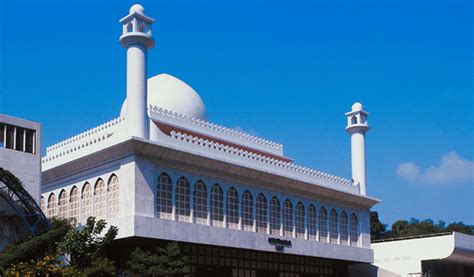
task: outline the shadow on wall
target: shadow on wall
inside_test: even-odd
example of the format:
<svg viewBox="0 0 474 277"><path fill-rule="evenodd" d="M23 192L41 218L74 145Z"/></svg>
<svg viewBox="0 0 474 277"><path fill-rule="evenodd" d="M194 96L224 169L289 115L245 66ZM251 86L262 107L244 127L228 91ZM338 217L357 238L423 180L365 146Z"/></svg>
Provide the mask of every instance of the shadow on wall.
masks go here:
<svg viewBox="0 0 474 277"><path fill-rule="evenodd" d="M360 276L369 277L400 277L401 275L388 271L373 265L367 264L358 264L354 265L350 265L349 268L349 277L362 277Z"/></svg>

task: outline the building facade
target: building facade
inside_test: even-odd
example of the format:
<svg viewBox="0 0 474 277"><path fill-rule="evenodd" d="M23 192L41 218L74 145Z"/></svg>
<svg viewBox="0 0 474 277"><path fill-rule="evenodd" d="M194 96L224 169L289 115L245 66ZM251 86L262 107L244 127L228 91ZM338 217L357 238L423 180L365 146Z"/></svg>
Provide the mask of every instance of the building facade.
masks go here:
<svg viewBox="0 0 474 277"><path fill-rule="evenodd" d="M41 149L39 146L41 142L41 124L12 116L0 114L0 251L7 245L15 241L21 240L35 234L39 233L49 226L47 222L36 203L40 198L41 172Z"/></svg>
<svg viewBox="0 0 474 277"><path fill-rule="evenodd" d="M353 181L295 164L293 160L284 155L283 145L210 122L207 118L205 105L198 93L182 81L168 74L147 77L147 52L153 46L152 27L154 20L146 15L142 6L133 4L128 15L121 20L123 31L120 41L127 51L127 97L117 118L47 148L43 161L41 207L49 217L73 217L81 224L90 216L106 219L108 223L119 227L118 241L124 245L138 242L179 241L189 258L192 276L346 276L349 263L373 263L373 252L370 247L369 209L379 201L366 195L365 164L365 134L368 129L367 114L359 103L354 104L351 111L347 113L347 132L351 135Z"/></svg>
<svg viewBox="0 0 474 277"><path fill-rule="evenodd" d="M10 171L19 178L30 195L37 201L40 199L41 169L41 147L36 147L41 145L41 125L35 122L7 115L0 114L0 167Z"/></svg>

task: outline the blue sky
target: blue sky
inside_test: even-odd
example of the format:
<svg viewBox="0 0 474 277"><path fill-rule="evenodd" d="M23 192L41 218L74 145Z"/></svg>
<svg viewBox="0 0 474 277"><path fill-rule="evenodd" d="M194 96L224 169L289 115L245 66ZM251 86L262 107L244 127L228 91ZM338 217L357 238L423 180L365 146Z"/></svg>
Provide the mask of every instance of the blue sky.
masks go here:
<svg viewBox="0 0 474 277"><path fill-rule="evenodd" d="M283 143L287 154L300 164L350 178L350 141L344 130L346 121L344 114L355 101L360 101L371 114L369 118L371 129L367 136L368 194L383 200L373 209L379 211L383 222L390 224L397 219L415 218L474 223L474 198L473 161L474 129L472 4L468 1L340 1L142 1L147 14L157 19L154 29L156 45L149 53L149 76L165 72L182 79L198 91L205 102L210 120L229 127L235 127ZM0 112L41 122L43 126L43 147L52 144L118 116L125 93L125 51L117 41L122 29L117 21L127 13L132 1L54 1L46 2L1 0L0 5Z"/></svg>

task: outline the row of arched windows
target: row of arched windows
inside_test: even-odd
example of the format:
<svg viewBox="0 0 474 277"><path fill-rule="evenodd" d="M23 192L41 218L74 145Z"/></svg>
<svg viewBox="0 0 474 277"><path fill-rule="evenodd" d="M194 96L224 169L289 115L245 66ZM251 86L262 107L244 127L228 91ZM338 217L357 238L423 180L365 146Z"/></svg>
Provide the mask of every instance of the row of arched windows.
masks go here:
<svg viewBox="0 0 474 277"><path fill-rule="evenodd" d="M344 210L339 214L334 208L328 212L325 207L320 207L318 211L312 203L306 209L302 202L298 202L295 207L288 198L282 204L277 196L273 196L268 203L266 196L260 192L255 200L251 192L246 189L239 198L239 192L233 187L228 189L224 196L224 192L219 184L215 184L209 189L210 194L208 198L208 190L206 184L201 181L196 182L192 188L185 177L180 177L174 187L170 176L163 172L158 178L157 187L157 214L159 218L167 219L241 230L265 233L273 235L320 241L340 244L357 246L359 238L359 223L356 213L347 214Z"/></svg>
<svg viewBox="0 0 474 277"><path fill-rule="evenodd" d="M46 213L47 217L70 218L74 218L78 222L85 223L89 216L93 216L99 219L111 219L117 217L119 206L119 183L116 175L112 174L107 184L100 178L96 181L94 187L87 181L80 190L77 186L73 186L68 193L65 189L61 190L57 199L54 192L50 192L46 202L42 195L40 204L41 209Z"/></svg>

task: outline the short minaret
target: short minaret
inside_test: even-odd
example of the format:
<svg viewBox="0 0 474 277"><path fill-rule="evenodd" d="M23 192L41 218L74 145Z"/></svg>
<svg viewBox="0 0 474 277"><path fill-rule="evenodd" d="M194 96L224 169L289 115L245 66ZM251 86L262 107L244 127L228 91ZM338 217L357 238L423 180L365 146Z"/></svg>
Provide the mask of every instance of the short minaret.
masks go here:
<svg viewBox="0 0 474 277"><path fill-rule="evenodd" d="M347 119L347 125L346 130L351 136L351 149L352 171L352 178L355 185L359 185L361 195L366 195L366 179L365 144L365 134L369 129L367 118L369 114L363 110L363 106L358 102L357 102L352 105L352 111L346 113Z"/></svg>
<svg viewBox="0 0 474 277"><path fill-rule="evenodd" d="M127 76L126 80L127 92L127 105L125 118L129 134L136 137L147 139L149 138L149 120L147 110L147 50L155 45L152 36L151 24L155 21L144 14L144 9L140 4L135 4L129 9L129 14L119 21L123 26L123 33L120 38L120 42L127 50Z"/></svg>

